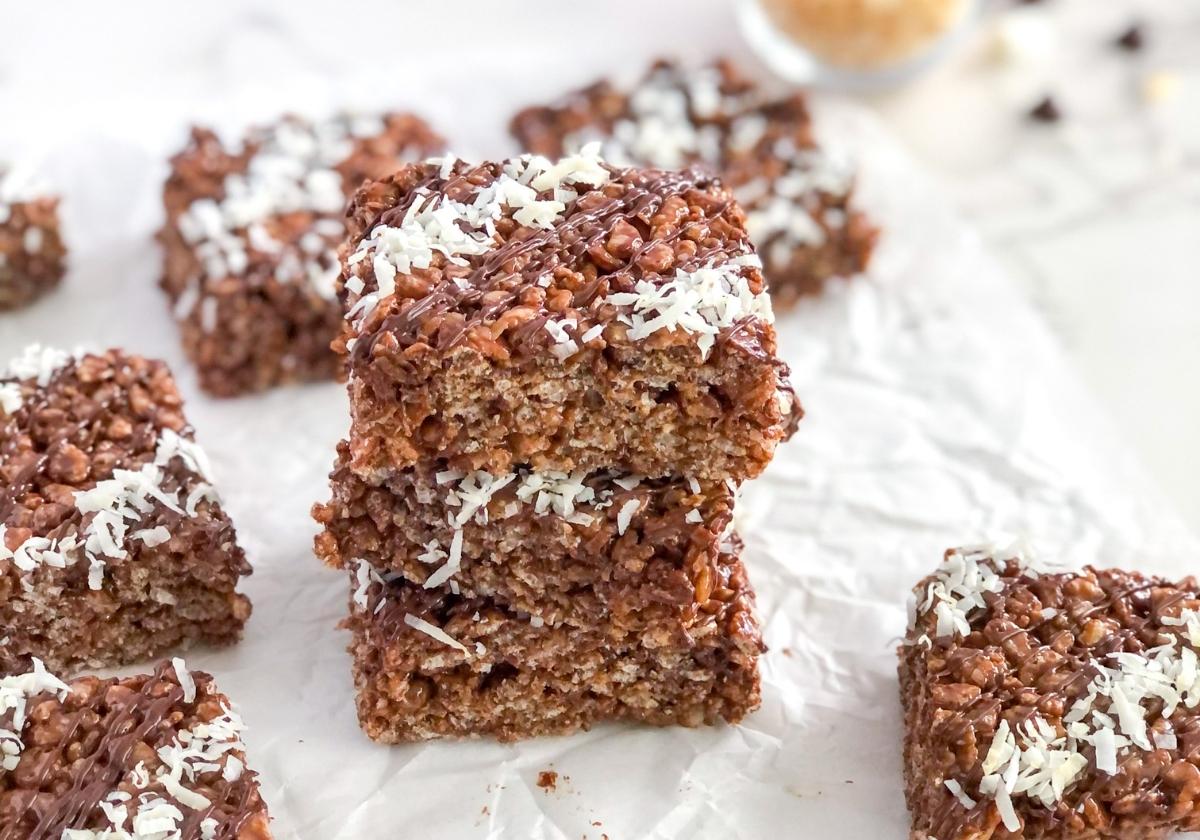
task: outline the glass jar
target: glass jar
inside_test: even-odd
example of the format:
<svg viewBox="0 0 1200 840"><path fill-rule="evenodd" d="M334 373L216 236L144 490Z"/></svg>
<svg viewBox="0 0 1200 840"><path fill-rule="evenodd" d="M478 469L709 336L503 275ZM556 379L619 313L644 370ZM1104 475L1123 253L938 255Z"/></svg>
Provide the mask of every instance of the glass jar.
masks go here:
<svg viewBox="0 0 1200 840"><path fill-rule="evenodd" d="M739 20L745 37L768 65L783 77L796 83L854 90L882 89L906 81L935 63L976 20L981 0L739 0Z"/></svg>

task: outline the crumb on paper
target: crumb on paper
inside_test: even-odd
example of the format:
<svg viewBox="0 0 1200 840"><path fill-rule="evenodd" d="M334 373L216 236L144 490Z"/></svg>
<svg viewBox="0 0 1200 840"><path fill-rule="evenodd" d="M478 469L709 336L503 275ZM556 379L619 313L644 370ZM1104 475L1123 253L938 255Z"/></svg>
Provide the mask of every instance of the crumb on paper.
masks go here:
<svg viewBox="0 0 1200 840"><path fill-rule="evenodd" d="M543 770L538 774L537 785L540 788L548 792L556 790L558 781L558 773L552 770Z"/></svg>

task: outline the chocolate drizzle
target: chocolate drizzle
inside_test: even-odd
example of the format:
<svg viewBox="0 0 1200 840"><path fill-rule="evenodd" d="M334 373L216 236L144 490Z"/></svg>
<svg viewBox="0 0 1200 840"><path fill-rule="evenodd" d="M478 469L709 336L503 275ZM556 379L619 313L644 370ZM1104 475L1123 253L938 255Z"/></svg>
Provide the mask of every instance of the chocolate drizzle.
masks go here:
<svg viewBox="0 0 1200 840"><path fill-rule="evenodd" d="M618 224L625 223L644 233L651 219L670 198L696 191L719 197L708 210L707 223L725 216L736 206L711 175L697 168L676 172L653 170L619 170L609 167L614 180L581 196L553 229L536 229L524 236L511 238L472 261L466 269L446 264L436 285L420 299L402 301L396 309L361 331L350 356L354 365L370 359L377 343L385 335L404 348L427 339L426 319L454 312L465 316L446 328L449 319L442 319L434 343L442 353L463 343L473 327L492 323L543 278L561 268L581 270L593 249L604 246ZM419 181L407 188L397 203L378 214L368 228L398 225L415 202L436 200L436 196L453 194L463 183L474 183L481 169L492 179L499 175L498 163L471 170L459 161L451 178L441 179L438 167L427 164ZM683 223L672 235L652 240L647 236L618 270L605 273L602 269L571 296L573 308L591 307L592 315L603 290L620 282L622 289L654 276L640 269L639 260L652 249L681 238L689 225ZM702 246L685 262L671 267L690 271L712 260L749 253L748 242L735 240ZM539 335L550 313L544 312L510 332L509 341L515 351L529 356L550 339ZM762 359L767 355L738 324L718 338ZM611 320L612 312L595 320Z"/></svg>
<svg viewBox="0 0 1200 840"><path fill-rule="evenodd" d="M8 814L0 811L0 840L58 840L67 829L102 829L110 824L98 807L111 792L127 781L136 764L135 752L146 745L155 751L172 743L181 730L178 721L207 722L193 717L202 704L226 701L213 689L212 678L202 673L193 674L197 689L196 700L188 704L170 663L162 663L151 676L103 681L93 689L85 703L77 706L78 693L72 693L61 706L69 724L53 746L29 746L21 761L40 761L38 776L28 786L31 795L8 798L18 806L10 821ZM207 771L199 775L211 805L198 811L179 804L153 780L142 793L127 785L134 797L127 803L131 818L145 793L160 796L180 808L183 818L178 827L186 840L200 837L200 824L209 819L216 821L216 838L234 838L251 819L265 811L254 774L247 769L235 782L226 781L220 771ZM69 757L68 748L93 742L88 730L98 724L102 729L93 749L81 758ZM59 702L51 693L29 698L29 709L45 702ZM110 707L108 696L115 686L131 691ZM67 787L60 787L60 773L67 773ZM50 724L26 724L30 728ZM0 774L0 790L6 777Z"/></svg>

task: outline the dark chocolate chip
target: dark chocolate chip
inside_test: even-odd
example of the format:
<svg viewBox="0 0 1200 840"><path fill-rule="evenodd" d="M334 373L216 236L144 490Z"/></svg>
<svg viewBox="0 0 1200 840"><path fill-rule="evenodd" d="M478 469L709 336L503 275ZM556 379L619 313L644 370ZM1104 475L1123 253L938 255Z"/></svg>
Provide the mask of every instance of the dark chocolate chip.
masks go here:
<svg viewBox="0 0 1200 840"><path fill-rule="evenodd" d="M1115 40L1115 45L1121 49L1130 52L1137 52L1142 50L1145 45L1145 39L1143 30L1140 24L1133 24Z"/></svg>
<svg viewBox="0 0 1200 840"><path fill-rule="evenodd" d="M1035 106L1029 112L1029 117L1039 122L1052 123L1059 122L1062 118L1063 114L1056 102L1052 97L1047 95Z"/></svg>

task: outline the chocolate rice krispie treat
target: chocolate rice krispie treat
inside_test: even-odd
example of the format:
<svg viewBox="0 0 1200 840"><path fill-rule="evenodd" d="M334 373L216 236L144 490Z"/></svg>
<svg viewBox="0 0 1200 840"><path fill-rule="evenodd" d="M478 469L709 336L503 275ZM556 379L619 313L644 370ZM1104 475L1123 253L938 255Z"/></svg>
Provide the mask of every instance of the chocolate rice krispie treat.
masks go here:
<svg viewBox="0 0 1200 840"><path fill-rule="evenodd" d="M426 458L443 458L452 469L505 473L523 464L536 471L615 470L649 476L686 475L706 480L743 479L759 474L800 416L784 363L778 359L771 307L741 209L716 179L702 173L614 168L587 150L557 162L536 156L474 166L452 158L407 166L390 177L364 186L352 201L342 284L347 326L337 345L347 356L351 407L351 469L375 483Z"/></svg>
<svg viewBox="0 0 1200 840"><path fill-rule="evenodd" d="M467 473L429 462L394 475L378 487L368 484L348 469L348 448L343 443L332 479L333 500L313 512L326 529L316 540L316 552L328 565L357 570L363 582L374 572L393 572L426 589L445 588L453 594L489 598L554 627L564 622L583 629L605 624L624 632L654 631L706 619L702 612L735 572L732 556L734 491L727 483L703 484L695 480L646 479L603 471L590 474L518 470L497 476L483 471Z"/></svg>
<svg viewBox="0 0 1200 840"><path fill-rule="evenodd" d="M60 233L57 197L47 194L0 164L0 311L22 307L55 288L64 276L66 251Z"/></svg>
<svg viewBox="0 0 1200 840"><path fill-rule="evenodd" d="M269 818L255 772L248 769L241 734L245 725L207 673L189 672L181 659L159 665L153 674L105 680L90 676L64 683L35 658L28 673L0 678L0 840L270 840Z"/></svg>
<svg viewBox="0 0 1200 840"><path fill-rule="evenodd" d="M806 98L800 92L778 97L768 94L726 61L689 71L672 62L659 61L633 89L626 91L605 80L569 94L549 106L524 108L511 120L511 132L527 151L554 157L573 152L598 139L608 160L619 164L675 169L698 163L719 174L746 211L746 226L764 262L770 292L777 306L791 306L800 296L819 292L828 278L853 276L866 269L879 232L854 203L855 169L845 159L816 142Z"/></svg>
<svg viewBox="0 0 1200 840"><path fill-rule="evenodd" d="M1175 582L1117 570L1060 571L1041 567L1017 551L970 548L949 551L941 568L917 586L912 620L900 654L900 683L905 719L904 760L907 798L914 840L974 840L978 838L1153 839L1200 828L1200 585L1191 577Z"/></svg>
<svg viewBox="0 0 1200 840"><path fill-rule="evenodd" d="M226 147L211 130L195 128L188 146L172 160L172 172L163 189L167 220L159 236L165 252L162 284L180 325L185 350L198 368L201 386L214 395L231 396L285 383L335 378L338 363L329 346L339 330L342 315L335 297L336 249L345 235L343 216L346 199L364 180L389 174L407 160L423 158L443 147L443 141L421 120L409 114L388 114L381 117L344 116L312 123L291 115L268 127L252 130L237 148Z"/></svg>
<svg viewBox="0 0 1200 840"><path fill-rule="evenodd" d="M22 672L36 656L57 672L135 662L193 642L227 644L236 641L251 610L248 600L234 590L240 578L251 572L214 488L206 455L195 442L172 377L165 364L116 351L74 355L33 345L0 373L0 674Z"/></svg>
<svg viewBox="0 0 1200 840"><path fill-rule="evenodd" d="M440 590L427 590L396 577L350 571L351 614L345 625L354 633L351 648L360 724L369 737L388 744L442 737L493 737L505 741L581 730L603 720L620 719L648 724L695 726L740 720L759 705L760 685L757 662L762 646L750 589L739 560L732 556L727 562L732 571L721 590L714 590L696 622L661 627L655 634L630 633L602 619L589 627L554 626L485 598L470 598Z"/></svg>

